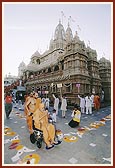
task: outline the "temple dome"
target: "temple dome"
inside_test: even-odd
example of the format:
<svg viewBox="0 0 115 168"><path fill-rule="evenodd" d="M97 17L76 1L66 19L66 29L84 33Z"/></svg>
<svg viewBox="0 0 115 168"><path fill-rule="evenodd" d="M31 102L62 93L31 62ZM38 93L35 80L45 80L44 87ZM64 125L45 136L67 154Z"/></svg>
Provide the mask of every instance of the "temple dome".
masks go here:
<svg viewBox="0 0 115 168"><path fill-rule="evenodd" d="M40 55L40 54L37 50L31 57L31 58L35 57L39 57Z"/></svg>
<svg viewBox="0 0 115 168"><path fill-rule="evenodd" d="M63 25L62 26L61 21L59 21L59 23L56 28L55 31L54 40L59 40L57 39L65 40L65 31Z"/></svg>
<svg viewBox="0 0 115 168"><path fill-rule="evenodd" d="M69 22L68 25L66 32L66 40L67 42L71 42L73 40L73 36L72 31L69 25Z"/></svg>

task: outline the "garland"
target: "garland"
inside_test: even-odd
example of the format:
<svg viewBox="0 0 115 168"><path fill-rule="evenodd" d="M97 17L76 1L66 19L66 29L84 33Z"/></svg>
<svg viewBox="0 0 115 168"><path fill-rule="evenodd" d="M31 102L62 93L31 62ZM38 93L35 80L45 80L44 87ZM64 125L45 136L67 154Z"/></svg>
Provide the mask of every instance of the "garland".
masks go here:
<svg viewBox="0 0 115 168"><path fill-rule="evenodd" d="M64 84L65 87L69 87L73 84L71 82L68 86L68 84Z"/></svg>

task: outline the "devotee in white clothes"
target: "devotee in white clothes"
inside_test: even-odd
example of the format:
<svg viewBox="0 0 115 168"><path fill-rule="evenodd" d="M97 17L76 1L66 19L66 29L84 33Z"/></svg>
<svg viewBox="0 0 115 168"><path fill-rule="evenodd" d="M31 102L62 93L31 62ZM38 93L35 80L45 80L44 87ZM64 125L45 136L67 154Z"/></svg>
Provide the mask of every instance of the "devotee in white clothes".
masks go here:
<svg viewBox="0 0 115 168"><path fill-rule="evenodd" d="M42 103L45 105L46 100L44 96L42 99Z"/></svg>
<svg viewBox="0 0 115 168"><path fill-rule="evenodd" d="M78 95L79 100L80 98L80 103L81 113L84 113L85 111L85 100L84 95L80 96Z"/></svg>
<svg viewBox="0 0 115 168"><path fill-rule="evenodd" d="M45 101L45 107L49 109L49 100L50 102L49 98L46 98Z"/></svg>
<svg viewBox="0 0 115 168"><path fill-rule="evenodd" d="M92 100L90 96L89 95L85 97L86 105L85 103L86 109L86 114L89 114L87 113L92 114Z"/></svg>
<svg viewBox="0 0 115 168"><path fill-rule="evenodd" d="M59 102L59 99L57 95L52 94L52 95L54 99L54 108L56 111L56 115L58 115Z"/></svg>
<svg viewBox="0 0 115 168"><path fill-rule="evenodd" d="M91 97L92 103L92 107L94 107L94 94L92 94Z"/></svg>
<svg viewBox="0 0 115 168"><path fill-rule="evenodd" d="M67 109L67 101L64 95L61 97L61 107L62 113L62 117L65 118L65 113Z"/></svg>

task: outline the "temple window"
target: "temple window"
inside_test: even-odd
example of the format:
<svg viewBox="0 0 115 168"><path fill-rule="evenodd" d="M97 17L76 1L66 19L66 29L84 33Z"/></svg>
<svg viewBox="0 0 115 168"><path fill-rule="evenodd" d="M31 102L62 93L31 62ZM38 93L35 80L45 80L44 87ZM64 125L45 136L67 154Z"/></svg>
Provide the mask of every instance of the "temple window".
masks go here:
<svg viewBox="0 0 115 168"><path fill-rule="evenodd" d="M59 66L57 64L54 68L54 71L58 71L59 70Z"/></svg>
<svg viewBox="0 0 115 168"><path fill-rule="evenodd" d="M51 71L51 68L48 68L48 73L52 72Z"/></svg>
<svg viewBox="0 0 115 168"><path fill-rule="evenodd" d="M65 60L61 61L61 69L64 70L64 61Z"/></svg>
<svg viewBox="0 0 115 168"><path fill-rule="evenodd" d="M38 64L40 64L40 59L37 59L36 62Z"/></svg>

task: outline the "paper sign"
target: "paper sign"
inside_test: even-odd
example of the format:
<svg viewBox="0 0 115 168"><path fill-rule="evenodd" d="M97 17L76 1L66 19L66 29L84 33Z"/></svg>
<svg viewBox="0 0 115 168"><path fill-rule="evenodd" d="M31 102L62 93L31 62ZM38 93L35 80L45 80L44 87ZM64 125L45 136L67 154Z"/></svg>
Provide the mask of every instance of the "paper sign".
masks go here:
<svg viewBox="0 0 115 168"><path fill-rule="evenodd" d="M57 88L61 88L62 87L62 83L58 84L57 83Z"/></svg>
<svg viewBox="0 0 115 168"><path fill-rule="evenodd" d="M76 87L78 87L79 89L80 85L79 82L78 84L77 82Z"/></svg>

